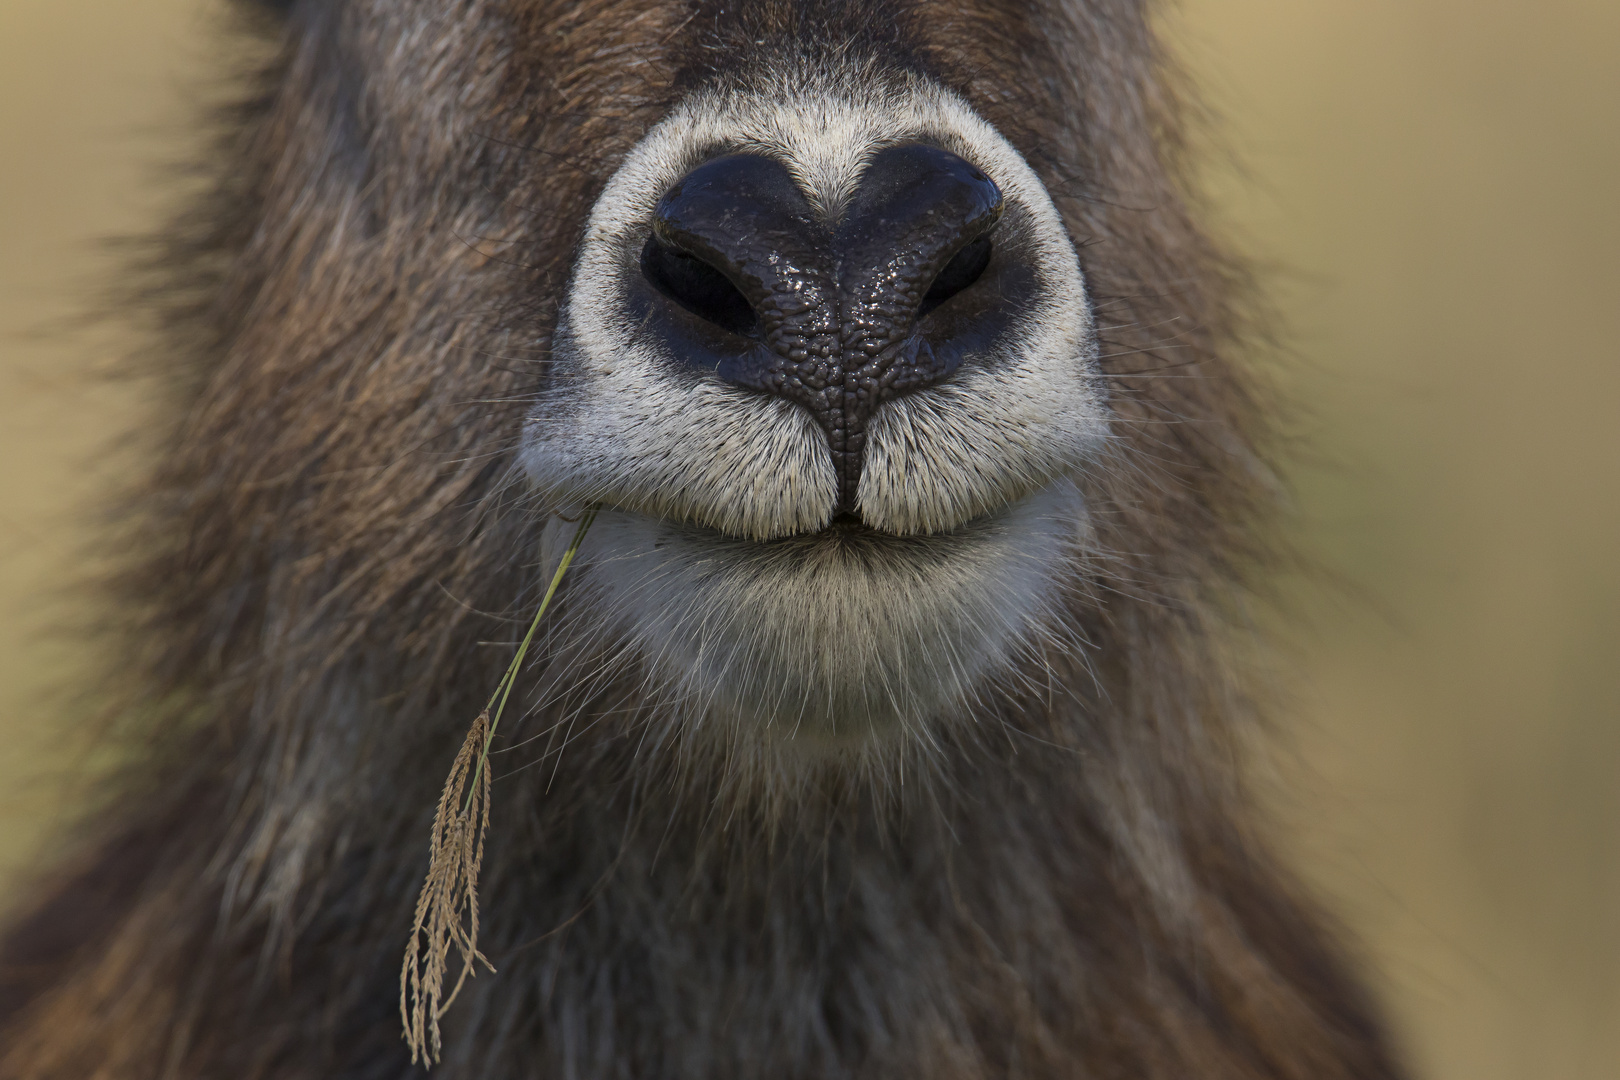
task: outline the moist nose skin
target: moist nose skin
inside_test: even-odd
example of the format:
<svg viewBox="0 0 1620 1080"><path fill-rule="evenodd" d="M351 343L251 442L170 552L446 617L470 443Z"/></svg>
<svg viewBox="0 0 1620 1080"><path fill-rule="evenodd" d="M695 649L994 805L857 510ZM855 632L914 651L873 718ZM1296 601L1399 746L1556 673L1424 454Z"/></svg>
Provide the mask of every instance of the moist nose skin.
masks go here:
<svg viewBox="0 0 1620 1080"><path fill-rule="evenodd" d="M810 411L825 432L839 481L839 513L854 510L868 422L881 404L899 395L936 385L959 367L969 344L985 337L973 320L928 318L978 281L993 258L992 233L1003 212L1002 192L983 172L959 156L932 145L913 143L886 148L873 157L848 203L832 222L814 208L782 164L761 155L733 153L695 168L660 199L641 259L642 276L671 311L648 322L649 332L669 334L673 353L712 369L725 381L792 401Z"/></svg>

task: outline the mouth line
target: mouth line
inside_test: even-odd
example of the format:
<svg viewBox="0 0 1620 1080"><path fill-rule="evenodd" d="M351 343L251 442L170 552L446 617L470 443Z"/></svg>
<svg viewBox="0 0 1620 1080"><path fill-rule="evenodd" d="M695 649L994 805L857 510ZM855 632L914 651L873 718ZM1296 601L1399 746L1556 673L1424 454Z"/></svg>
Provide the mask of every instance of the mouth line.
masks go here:
<svg viewBox="0 0 1620 1080"><path fill-rule="evenodd" d="M882 546L922 546L954 540L1006 516L1009 511L1039 493L1031 493L1021 498L997 506L947 529L904 534L891 532L871 526L861 519L858 512L839 511L819 530L796 532L760 539L734 534L692 518L680 518L648 513L643 510L607 502L600 504L603 511L635 517L703 536L718 544L766 548L799 544L844 544L863 547Z"/></svg>

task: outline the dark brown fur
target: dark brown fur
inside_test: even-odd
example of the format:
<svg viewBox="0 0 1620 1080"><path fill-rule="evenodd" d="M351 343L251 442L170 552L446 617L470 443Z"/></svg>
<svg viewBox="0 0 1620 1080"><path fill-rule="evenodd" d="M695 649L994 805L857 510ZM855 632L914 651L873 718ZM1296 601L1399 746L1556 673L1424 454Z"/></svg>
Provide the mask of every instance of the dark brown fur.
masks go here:
<svg viewBox="0 0 1620 1080"><path fill-rule="evenodd" d="M840 48L931 73L963 94L1032 161L1068 218L1097 304L1119 444L1108 467L1085 480L1105 553L1074 589L1074 623L1095 647L1090 664L1056 653L973 732L950 733L928 776L871 790L827 771L787 817L690 794L724 785L639 750L633 686L599 688L565 753L543 740L499 757L483 942L500 974L476 978L447 1018L446 1076L1380 1078L1398 1076L1373 1016L1316 917L1256 844L1233 762L1253 708L1225 643L1265 549L1257 540L1270 499L1262 408L1241 365L1236 276L1192 220L1179 174L1181 112L1141 2L1085 0L1063 7L990 0L719 4L608 0L353 0L293 5L283 57L228 152L210 234L184 256L171 436L137 508L141 551L121 587L127 645L111 691L143 748L90 847L11 928L0 969L0 1078L394 1077L408 1072L395 986L439 781L507 658L513 623L483 613L531 611L542 514L508 478L526 394L545 376L545 338L584 213L621 156L684 90L760 56ZM543 733L562 713L553 703L513 735Z"/></svg>

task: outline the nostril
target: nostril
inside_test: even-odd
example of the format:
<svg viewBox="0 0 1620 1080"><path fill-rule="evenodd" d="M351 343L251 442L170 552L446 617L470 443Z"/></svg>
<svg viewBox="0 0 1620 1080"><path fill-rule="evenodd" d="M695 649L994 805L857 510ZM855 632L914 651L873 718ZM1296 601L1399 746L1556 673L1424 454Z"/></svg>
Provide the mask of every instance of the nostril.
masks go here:
<svg viewBox="0 0 1620 1080"><path fill-rule="evenodd" d="M628 266L635 313L647 339L677 361L709 372L720 382L788 399L810 411L825 432L839 479L839 507L853 510L869 421L889 399L937 385L999 333L1009 284L1019 282L1018 243L996 244L991 239L1006 206L1001 191L984 171L942 147L920 142L885 146L866 163L852 192L836 214L812 204L793 173L775 158L749 153L729 153L700 164L670 186L653 206L650 234L641 247L639 280ZM974 286L991 273L995 289Z"/></svg>
<svg viewBox="0 0 1620 1080"><path fill-rule="evenodd" d="M926 292L918 310L919 319L969 287L980 278L989 264L992 253L992 243L989 236L981 236L958 251L940 271Z"/></svg>
<svg viewBox="0 0 1620 1080"><path fill-rule="evenodd" d="M644 277L661 293L695 315L729 332L744 336L755 336L758 320L755 309L722 271L698 257L665 244L655 235L649 237L642 251L641 266Z"/></svg>

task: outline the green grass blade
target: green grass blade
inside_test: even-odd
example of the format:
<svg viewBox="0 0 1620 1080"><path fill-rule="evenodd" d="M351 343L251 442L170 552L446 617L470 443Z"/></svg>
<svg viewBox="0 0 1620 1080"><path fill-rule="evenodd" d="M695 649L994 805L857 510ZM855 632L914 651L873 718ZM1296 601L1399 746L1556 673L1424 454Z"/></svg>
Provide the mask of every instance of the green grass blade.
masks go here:
<svg viewBox="0 0 1620 1080"><path fill-rule="evenodd" d="M484 767L503 712L532 641L565 573L579 550L583 539L599 509L593 506L585 512L565 552L526 634L515 656L487 706L494 709L488 734L468 791L475 790ZM468 805L472 797L469 792Z"/></svg>

